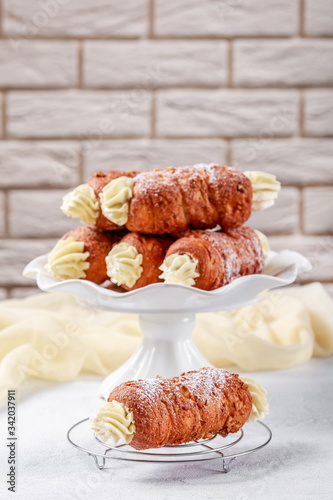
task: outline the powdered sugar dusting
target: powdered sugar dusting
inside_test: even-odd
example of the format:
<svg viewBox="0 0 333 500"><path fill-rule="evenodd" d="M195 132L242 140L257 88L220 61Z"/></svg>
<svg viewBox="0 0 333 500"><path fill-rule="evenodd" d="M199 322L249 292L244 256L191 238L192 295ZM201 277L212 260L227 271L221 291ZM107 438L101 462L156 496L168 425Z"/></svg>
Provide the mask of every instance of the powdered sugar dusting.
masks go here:
<svg viewBox="0 0 333 500"><path fill-rule="evenodd" d="M244 226L224 233L222 232L205 232L206 236L209 240L213 248L215 248L224 264L224 273L222 285L226 284L238 277L262 271L264 263L263 254L260 242L254 230Z"/></svg>
<svg viewBox="0 0 333 500"><path fill-rule="evenodd" d="M228 371L220 368L206 367L196 371L192 371L182 374L178 377L168 379L158 376L154 378L136 381L137 391L137 402L139 406L146 406L164 398L166 391L170 392L171 387L174 394L180 394L181 388L186 387L191 397L196 400L206 401L212 397L219 389L219 391L225 386L226 382L231 375Z"/></svg>
<svg viewBox="0 0 333 500"><path fill-rule="evenodd" d="M212 397L218 388L219 391L225 386L226 382L230 376L230 373L226 370L210 367L206 367L197 371L193 371L183 374L179 377L178 384L186 387L191 395L196 399L201 400L206 400Z"/></svg>
<svg viewBox="0 0 333 500"><path fill-rule="evenodd" d="M140 390L138 392L138 400L144 404L148 404L154 402L156 398L160 398L163 392L164 388L164 383L165 379L160 376L156 376L158 377L148 379L144 379L136 381L139 386Z"/></svg>

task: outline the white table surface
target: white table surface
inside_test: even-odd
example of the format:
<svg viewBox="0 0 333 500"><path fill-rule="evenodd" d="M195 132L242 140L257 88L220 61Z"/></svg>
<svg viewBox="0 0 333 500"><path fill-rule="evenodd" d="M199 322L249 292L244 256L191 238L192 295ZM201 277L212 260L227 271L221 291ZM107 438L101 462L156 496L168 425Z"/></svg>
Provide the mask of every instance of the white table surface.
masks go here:
<svg viewBox="0 0 333 500"><path fill-rule="evenodd" d="M100 380L96 377L87 377L60 385L39 383L39 390L21 399L17 404L18 416L18 457L17 490L14 495L6 490L6 413L2 411L0 417L0 484L1 498L45 500L52 499L131 499L135 500L210 499L242 500L251 499L333 499L333 392L332 388L333 372L333 358L327 359L315 359L303 366L285 371L253 373L251 377L258 379L269 391L270 415L264 420L273 430L273 440L266 448L252 455L235 460L229 474L222 474L219 460L203 464L148 464L113 460L113 470L99 471L94 464L93 459L73 448L66 440L66 432L73 423L91 414L102 403L96 396Z"/></svg>

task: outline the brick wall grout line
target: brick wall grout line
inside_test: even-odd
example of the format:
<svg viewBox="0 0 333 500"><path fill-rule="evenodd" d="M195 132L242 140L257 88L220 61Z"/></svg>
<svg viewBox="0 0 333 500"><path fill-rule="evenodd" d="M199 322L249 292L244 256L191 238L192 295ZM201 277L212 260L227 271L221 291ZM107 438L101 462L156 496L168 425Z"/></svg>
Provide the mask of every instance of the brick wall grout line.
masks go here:
<svg viewBox="0 0 333 500"><path fill-rule="evenodd" d="M231 166L232 166L233 159L232 156L232 140L230 139L229 138L226 142L226 165Z"/></svg>
<svg viewBox="0 0 333 500"><path fill-rule="evenodd" d="M299 189L299 227L301 235L307 235L304 228L304 199L303 197L304 193L304 189L305 188L301 187Z"/></svg>
<svg viewBox="0 0 333 500"><path fill-rule="evenodd" d="M155 40L176 41L221 41L244 40L272 41L273 40L294 40L295 38L314 39L332 39L333 35L329 34L314 35L308 34L301 36L298 34L294 35L279 35L275 34L269 35L245 35L237 34L239 35L225 36L213 36L201 35L185 36L177 35L173 36L161 35L155 35L151 38ZM141 35L135 36L136 35L120 36L102 36L96 35L92 36L86 35L82 36L73 34L72 36L68 35L68 36L63 35L45 36L42 35L33 37L28 39L24 37L15 35L15 40L23 40L29 42L30 40L39 41L111 41L137 41L143 38ZM3 39L8 40L14 39L12 35L3 34Z"/></svg>
<svg viewBox="0 0 333 500"><path fill-rule="evenodd" d="M2 112L2 121L1 125L2 131L2 140L7 139L7 93L8 92L4 91L2 93L2 101L0 104L1 104Z"/></svg>
<svg viewBox="0 0 333 500"><path fill-rule="evenodd" d="M39 290L37 286L21 285L17 285L3 285L2 287L5 291L6 292L6 296L5 300L8 299L14 298L14 289L27 290L34 290L36 294L37 293L40 293L40 288Z"/></svg>
<svg viewBox="0 0 333 500"><path fill-rule="evenodd" d="M3 38L4 33L3 26L3 5L2 0L0 0L0 38Z"/></svg>
<svg viewBox="0 0 333 500"><path fill-rule="evenodd" d="M233 88L233 40L230 40L228 44L227 51L227 72L228 70L227 79L227 87L229 88Z"/></svg>
<svg viewBox="0 0 333 500"><path fill-rule="evenodd" d="M301 135L301 129L300 125L301 121L301 92L298 88L297 91L296 100L295 119L295 129L293 135L292 133L292 138L295 139L299 138Z"/></svg>
<svg viewBox="0 0 333 500"><path fill-rule="evenodd" d="M188 140L198 141L203 140L244 140L253 139L253 135L237 135L233 136L213 135L197 136L191 135L177 136L159 135L157 139L179 141ZM54 141L65 142L67 141L78 142L82 136L81 135L69 136L48 136L44 137L24 136L6 137L6 141L11 142L11 141L34 142L43 142ZM329 135L311 135L307 134L302 137L290 134L276 136L272 137L272 141L282 140L307 139L312 140L333 139L333 132ZM108 141L114 142L118 141L135 140L143 140L149 138L149 135L124 135L120 137L118 136L105 135L101 142Z"/></svg>
<svg viewBox="0 0 333 500"><path fill-rule="evenodd" d="M294 85L279 87L278 84L266 85L236 85L234 84L230 87L226 85L216 84L212 85L198 84L188 84L184 83L176 85L173 84L157 86L155 90L162 91L168 90L175 91L179 90L196 91L202 91L235 90L252 92L253 91L286 91L284 92L311 90L321 90L325 91L329 90L333 92L332 85L320 83L316 84ZM73 86L46 86L22 86L18 87L12 86L4 86L0 88L0 91L6 92L9 91L14 93L27 92L61 92L73 90ZM136 85L129 85L125 84L120 86L97 86L87 85L77 90L99 92L131 92Z"/></svg>
<svg viewBox="0 0 333 500"><path fill-rule="evenodd" d="M78 41L77 54L77 88L80 89L84 88L84 83L83 64L84 56L83 52L84 50L83 43L82 41Z"/></svg>
<svg viewBox="0 0 333 500"><path fill-rule="evenodd" d="M151 39L155 38L154 31L154 27L155 7L155 0L149 0L148 9L148 38Z"/></svg>
<svg viewBox="0 0 333 500"><path fill-rule="evenodd" d="M32 186L27 187L23 185L19 186L14 185L2 187L0 185L0 191L4 193L9 193L14 191L25 192L32 191L42 192L46 191L61 192L65 190L69 189L74 186L71 182L70 184L61 186L57 185L40 185L36 187ZM80 172L80 168L78 168L79 173ZM327 186L325 183L325 187Z"/></svg>
<svg viewBox="0 0 333 500"><path fill-rule="evenodd" d="M87 180L88 179L84 179L85 163L85 159L83 142L80 142L79 147L79 153L78 151L79 159L78 166L77 168L79 176L79 182L80 184L86 182Z"/></svg>
<svg viewBox="0 0 333 500"><path fill-rule="evenodd" d="M10 236L10 232L9 213L9 192L7 191L3 191L4 195L4 232L5 238L9 238L7 237Z"/></svg>
<svg viewBox="0 0 333 500"><path fill-rule="evenodd" d="M305 127L304 128L305 120L305 106L304 91L302 90L300 90L299 101L299 133L300 137L304 137L304 133Z"/></svg>
<svg viewBox="0 0 333 500"><path fill-rule="evenodd" d="M299 0L299 35L300 37L304 37L305 27L305 0Z"/></svg>
<svg viewBox="0 0 333 500"><path fill-rule="evenodd" d="M151 102L150 121L151 119L150 128L150 138L154 140L157 136L156 129L157 109L157 98L155 90L151 90Z"/></svg>
<svg viewBox="0 0 333 500"><path fill-rule="evenodd" d="M49 240L53 240L62 236L59 233L57 234L52 236L48 235L44 236L16 236L0 237L0 242L3 241L13 241L36 242L40 242L49 243Z"/></svg>
<svg viewBox="0 0 333 500"><path fill-rule="evenodd" d="M83 136L61 136L37 137L21 136L19 137L7 137L1 140L0 141L4 143L19 142L23 144L28 143L49 143L55 144L58 143L79 143ZM169 137L169 136L160 135L157 139L172 141L202 141L211 140L236 141L251 140L257 136L249 135L228 136L218 135L193 136L193 135ZM295 140L314 141L322 141L326 142L331 141L333 137L333 133L330 135L315 135L305 134L301 136L290 135L276 136L269 137L271 142L286 141L291 142ZM113 143L117 142L134 141L141 142L147 138L147 136L135 136L131 135L115 136L110 135L100 139L100 142L108 142ZM89 142L89 138L82 141L85 142Z"/></svg>

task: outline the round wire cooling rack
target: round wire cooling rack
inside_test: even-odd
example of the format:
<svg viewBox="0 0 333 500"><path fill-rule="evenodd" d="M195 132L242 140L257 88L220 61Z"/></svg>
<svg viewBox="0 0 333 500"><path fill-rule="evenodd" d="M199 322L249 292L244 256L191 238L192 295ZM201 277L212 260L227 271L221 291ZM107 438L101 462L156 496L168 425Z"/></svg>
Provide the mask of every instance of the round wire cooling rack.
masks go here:
<svg viewBox="0 0 333 500"><path fill-rule="evenodd" d="M246 426L246 432L242 429L236 433L225 438L218 435L210 439L201 440L175 446L167 446L151 450L135 450L126 444L112 446L93 436L88 426L89 418L85 418L72 426L67 433L67 439L73 446L93 458L98 469L111 469L112 465L106 466L112 460L122 460L142 462L165 463L184 463L203 462L215 460L220 460L222 464L221 472L225 473L229 472L231 464L236 458L254 453L265 447L272 440L272 433L269 427L261 421L257 421ZM226 450L235 447L234 453L225 453Z"/></svg>

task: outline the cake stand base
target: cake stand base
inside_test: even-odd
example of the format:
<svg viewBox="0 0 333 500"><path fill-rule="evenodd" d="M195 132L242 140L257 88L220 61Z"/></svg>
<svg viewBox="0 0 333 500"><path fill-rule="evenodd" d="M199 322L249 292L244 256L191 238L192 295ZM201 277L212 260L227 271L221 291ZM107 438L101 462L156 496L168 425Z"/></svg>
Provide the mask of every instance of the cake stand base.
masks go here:
<svg viewBox="0 0 333 500"><path fill-rule="evenodd" d="M164 377L171 377L186 371L195 370L207 366L212 366L204 357L195 346L191 340L190 337L195 325L195 314L142 314L139 318L144 337L141 346L137 351L126 363L106 377L100 387L99 396L107 400L110 393L116 386L126 381L146 378L150 378L160 375Z"/></svg>

